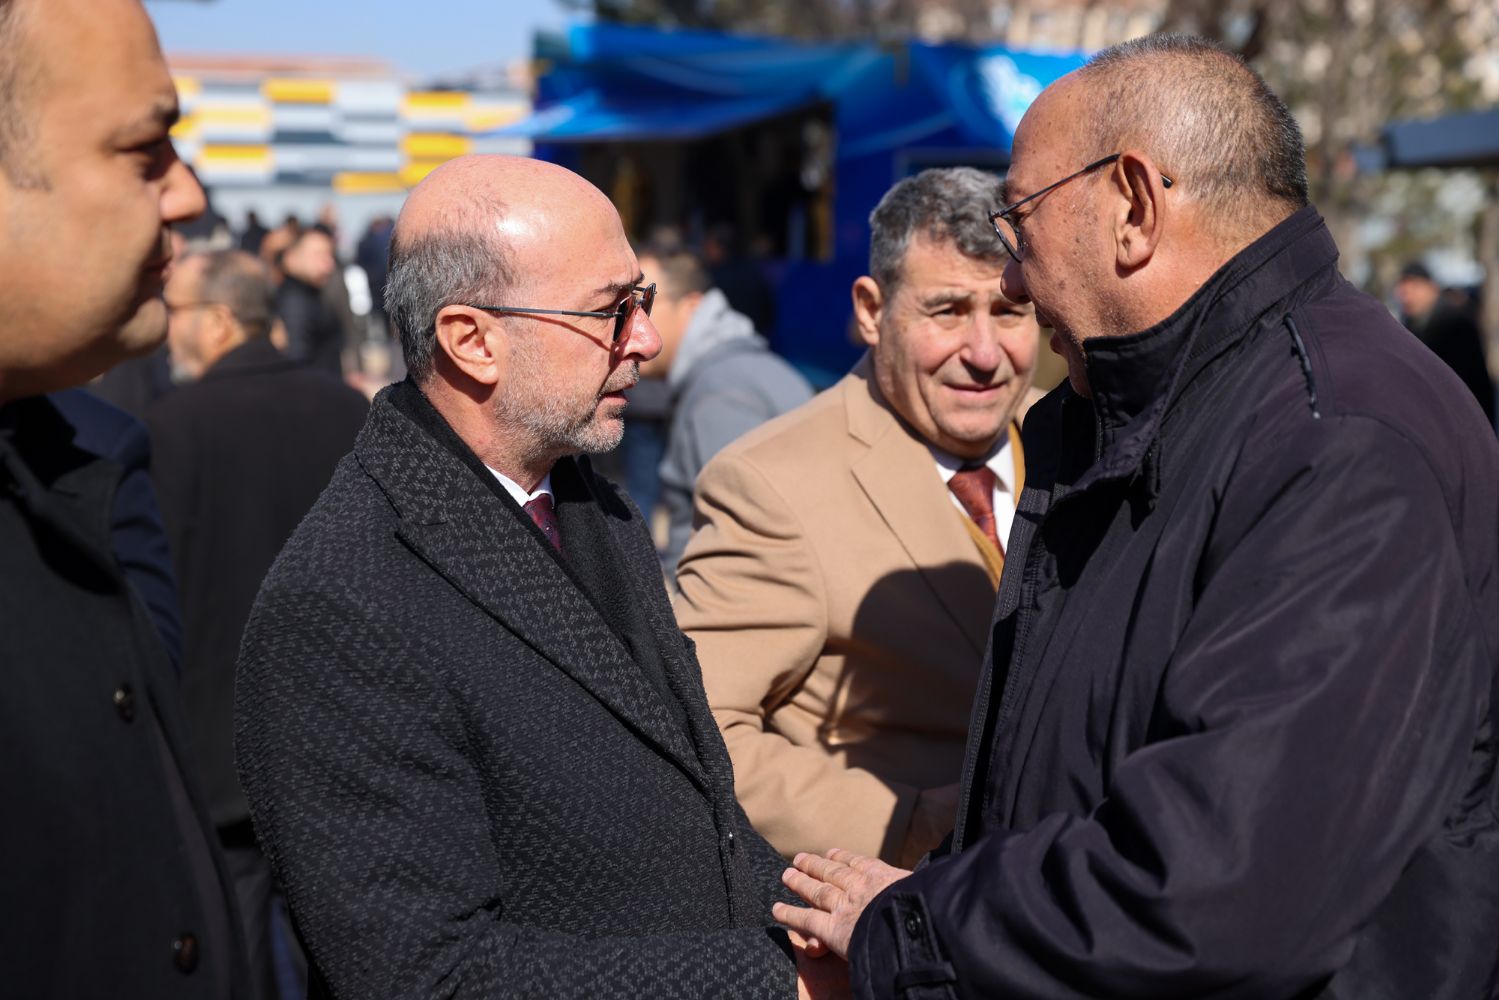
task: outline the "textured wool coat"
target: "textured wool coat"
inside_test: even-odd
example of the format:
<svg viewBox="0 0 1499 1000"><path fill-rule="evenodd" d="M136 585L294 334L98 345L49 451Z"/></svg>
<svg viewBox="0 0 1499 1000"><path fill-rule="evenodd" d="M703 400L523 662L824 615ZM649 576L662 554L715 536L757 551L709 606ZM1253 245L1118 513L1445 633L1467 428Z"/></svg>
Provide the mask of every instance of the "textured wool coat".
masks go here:
<svg viewBox="0 0 1499 1000"><path fill-rule="evenodd" d="M859 997L1167 998L1481 1000L1499 991L1499 835L1495 703L1499 690L1499 445L1471 396L1443 364L1337 273L1337 249L1316 211L1307 207L1240 252L1168 320L1136 335L1089 341L1090 401L1062 386L1031 410L1024 429L1028 467L966 756L964 797L950 851L888 890L863 912L849 956Z"/></svg>
<svg viewBox="0 0 1499 1000"><path fill-rule="evenodd" d="M356 446L275 564L256 603L240 655L236 750L256 829L286 892L313 967L314 994L348 997L791 997L795 974L768 911L782 865L737 808L727 754L707 707L692 649L675 625L650 537L637 511L584 460L562 460L551 472L565 558L560 556L409 382L378 396Z"/></svg>

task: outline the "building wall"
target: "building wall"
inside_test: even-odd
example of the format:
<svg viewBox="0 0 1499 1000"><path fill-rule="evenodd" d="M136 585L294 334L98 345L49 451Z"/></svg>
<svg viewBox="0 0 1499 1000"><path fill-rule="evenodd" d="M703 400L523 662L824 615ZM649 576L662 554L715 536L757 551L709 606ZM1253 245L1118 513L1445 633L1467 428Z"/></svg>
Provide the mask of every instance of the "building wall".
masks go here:
<svg viewBox="0 0 1499 1000"><path fill-rule="evenodd" d="M525 91L517 87L432 91L412 86L393 71L374 64L267 61L170 59L184 115L172 134L180 152L210 190L214 206L236 229L243 224L245 211L255 209L263 223L273 226L290 212L309 222L330 204L339 218L341 239L346 252L373 216L397 212L406 192L443 161L466 153L530 154L529 141L488 138L484 133L529 115L532 104Z"/></svg>

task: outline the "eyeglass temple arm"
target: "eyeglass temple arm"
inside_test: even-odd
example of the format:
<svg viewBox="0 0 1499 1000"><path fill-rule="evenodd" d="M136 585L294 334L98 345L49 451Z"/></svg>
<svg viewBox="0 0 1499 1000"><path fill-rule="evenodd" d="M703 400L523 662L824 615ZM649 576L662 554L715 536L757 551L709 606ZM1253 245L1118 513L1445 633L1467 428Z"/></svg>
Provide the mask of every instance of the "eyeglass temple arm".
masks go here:
<svg viewBox="0 0 1499 1000"><path fill-rule="evenodd" d="M485 311L521 314L560 315L601 318L617 318L620 310L608 312L550 309L480 305L472 305L468 307Z"/></svg>

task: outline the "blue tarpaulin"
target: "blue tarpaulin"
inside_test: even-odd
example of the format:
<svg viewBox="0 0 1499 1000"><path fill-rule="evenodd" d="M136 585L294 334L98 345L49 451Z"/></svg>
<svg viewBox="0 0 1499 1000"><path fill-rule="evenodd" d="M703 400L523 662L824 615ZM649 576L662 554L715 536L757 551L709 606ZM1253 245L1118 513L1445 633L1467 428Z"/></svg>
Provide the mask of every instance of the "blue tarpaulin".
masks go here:
<svg viewBox="0 0 1499 1000"><path fill-rule="evenodd" d="M1046 84L1083 64L1083 54L1017 51L997 46L856 43L816 45L771 39L602 24L577 26L569 30L566 51L540 78L535 112L530 118L490 134L532 138L539 156L569 162L567 148L586 143L674 141L689 142L811 107L829 108L835 133L833 261L793 260L778 268L779 320L771 338L776 347L822 380L844 369L857 351L846 341L850 283L865 270L869 212L892 183L921 165L973 163L1003 166L1020 116Z"/></svg>
<svg viewBox="0 0 1499 1000"><path fill-rule="evenodd" d="M595 89L557 102L503 131L506 135L523 136L534 141L556 143L626 141L683 141L714 134L795 111L805 103L797 98L774 96L695 101L690 102L651 98L623 101L609 98Z"/></svg>

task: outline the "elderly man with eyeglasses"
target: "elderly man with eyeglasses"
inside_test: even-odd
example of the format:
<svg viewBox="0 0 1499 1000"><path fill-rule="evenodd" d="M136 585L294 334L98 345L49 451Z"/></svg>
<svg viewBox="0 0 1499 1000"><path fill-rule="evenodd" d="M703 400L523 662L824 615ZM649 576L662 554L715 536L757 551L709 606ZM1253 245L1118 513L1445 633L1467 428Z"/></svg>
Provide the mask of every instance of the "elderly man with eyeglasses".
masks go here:
<svg viewBox="0 0 1499 1000"><path fill-rule="evenodd" d="M785 878L813 907L776 909L784 921L848 956L858 997L1000 997L1475 998L1492 996L1499 977L1499 832L1495 703L1499 688L1499 448L1470 392L1380 305L1338 276L1336 245L1308 199L1301 136L1288 110L1244 62L1201 39L1160 35L1107 50L1039 96L1016 132L1006 206L993 215L1010 258L1006 292L1033 305L1068 361L1069 380L1031 410L1023 433L1028 465L969 739L956 829L949 843L912 874L842 851L799 856Z"/></svg>
<svg viewBox="0 0 1499 1000"><path fill-rule="evenodd" d="M648 316L654 296L607 198L564 168L506 156L452 160L412 191L394 230L386 299L411 375L376 398L360 438L267 577L246 632L239 664L236 735L240 770L254 821L310 958L314 997L791 998L842 981L843 963L798 952L769 915L783 861L751 828L735 800L730 763L709 711L692 648L676 627L649 532L623 492L593 472L587 457L619 443L628 390L662 343Z"/></svg>

